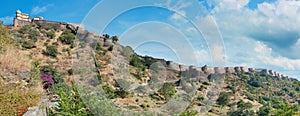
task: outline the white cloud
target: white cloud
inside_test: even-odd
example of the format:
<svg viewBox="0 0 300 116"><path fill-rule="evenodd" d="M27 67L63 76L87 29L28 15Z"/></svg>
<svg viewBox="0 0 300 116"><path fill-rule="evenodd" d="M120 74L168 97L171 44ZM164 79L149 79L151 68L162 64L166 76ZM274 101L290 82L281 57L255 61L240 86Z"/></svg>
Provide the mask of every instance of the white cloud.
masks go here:
<svg viewBox="0 0 300 116"><path fill-rule="evenodd" d="M289 59L285 57L279 56L273 56L272 53L272 49L267 47L268 46L260 42L258 42L256 43L256 47L255 49L256 53L254 54L258 55L258 60L260 60L264 63L268 65L272 65L274 66L283 68L285 70L300 70L300 59Z"/></svg>
<svg viewBox="0 0 300 116"><path fill-rule="evenodd" d="M46 10L47 12L48 7L52 5L47 5L45 6L40 7L42 6L36 6L32 8L31 13L33 15L34 15L45 12Z"/></svg>
<svg viewBox="0 0 300 116"><path fill-rule="evenodd" d="M172 16L168 19L174 22L175 24L188 23L188 20L185 19L186 15L186 11L184 9L192 5L192 3L190 2L188 2L185 0L174 1L168 0L167 4L165 6L170 10L174 12Z"/></svg>
<svg viewBox="0 0 300 116"><path fill-rule="evenodd" d="M205 65L203 64L210 65L212 61L211 62L211 58L209 52L207 50L201 49L203 50L198 50L194 51L194 53L197 59L199 65Z"/></svg>
<svg viewBox="0 0 300 116"><path fill-rule="evenodd" d="M15 18L11 16L8 16L0 18L1 22L2 20L4 24L12 24L13 22L13 18Z"/></svg>

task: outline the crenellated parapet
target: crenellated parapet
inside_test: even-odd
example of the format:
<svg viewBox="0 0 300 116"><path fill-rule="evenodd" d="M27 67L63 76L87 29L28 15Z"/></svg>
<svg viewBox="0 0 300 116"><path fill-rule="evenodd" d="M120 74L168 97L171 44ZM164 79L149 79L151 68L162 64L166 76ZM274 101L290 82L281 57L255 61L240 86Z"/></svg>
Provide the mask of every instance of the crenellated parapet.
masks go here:
<svg viewBox="0 0 300 116"><path fill-rule="evenodd" d="M250 68L242 66L230 67L210 67L206 65L202 66L203 67L189 66L189 67L187 66L178 64L171 61L166 61L166 68L170 70L176 71L180 71L184 73L185 74L190 73L188 74L194 76L198 75L198 77L201 73L202 77L204 73L204 75L217 74L231 74L240 72L249 73L255 73L261 76L268 76L266 75L276 76L280 78L284 77L283 75L279 73L272 70L257 68Z"/></svg>

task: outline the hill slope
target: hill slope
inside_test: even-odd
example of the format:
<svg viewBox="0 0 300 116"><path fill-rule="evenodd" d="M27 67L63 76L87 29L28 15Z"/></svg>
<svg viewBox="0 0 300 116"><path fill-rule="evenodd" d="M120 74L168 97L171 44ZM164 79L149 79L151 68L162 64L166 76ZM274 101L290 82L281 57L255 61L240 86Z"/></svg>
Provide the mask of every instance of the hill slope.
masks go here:
<svg viewBox="0 0 300 116"><path fill-rule="evenodd" d="M299 114L299 99L300 81L275 74L269 71L251 68L238 67L232 68L209 67L205 66L201 67L179 65L173 62L161 59L157 59L147 56L138 56L129 46L125 47L119 44L116 36L110 37L107 35L100 36L83 30L72 28L66 23L62 23L50 24L46 22L37 22L21 27L9 27L1 26L1 52L0 56L1 62L1 89L9 86L16 87L12 90L6 89L0 91L0 99L6 99L5 104L12 104L13 110L8 110L6 106L1 106L0 112L5 115L16 114L22 114L26 112L27 108L38 104L41 98L45 98L50 102L48 115L142 115L175 115L188 116L195 115L257 115L261 116L274 115L295 115ZM20 96L10 93L15 93L13 90L24 92L24 96L36 96L29 99L13 101ZM23 101L35 101L32 103L28 103ZM19 86L12 86L15 82ZM30 93L31 90L40 91ZM24 73L29 75L22 76ZM38 84L42 82L42 86Z"/></svg>

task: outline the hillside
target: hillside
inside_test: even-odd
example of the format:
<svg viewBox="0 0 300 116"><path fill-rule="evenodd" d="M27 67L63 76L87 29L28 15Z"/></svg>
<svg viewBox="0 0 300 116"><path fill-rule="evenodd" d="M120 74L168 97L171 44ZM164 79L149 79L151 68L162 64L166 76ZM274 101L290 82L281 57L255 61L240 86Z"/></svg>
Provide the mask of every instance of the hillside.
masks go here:
<svg viewBox="0 0 300 116"><path fill-rule="evenodd" d="M43 115L151 115L178 115L182 116L205 115L210 115L251 116L256 115L261 116L276 115L288 116L295 115L299 115L300 92L300 82L269 70L240 67L210 67L206 66L200 67L179 65L173 62L162 59L158 59L147 56L139 56L128 46L124 47L118 43L118 37L105 34L101 36L81 29L72 24L41 20L29 24L18 26L5 26L1 25L0 36L1 51L0 56L0 79L1 83L0 88L0 102L1 100L0 111L0 115L29 115L33 112L37 112Z"/></svg>

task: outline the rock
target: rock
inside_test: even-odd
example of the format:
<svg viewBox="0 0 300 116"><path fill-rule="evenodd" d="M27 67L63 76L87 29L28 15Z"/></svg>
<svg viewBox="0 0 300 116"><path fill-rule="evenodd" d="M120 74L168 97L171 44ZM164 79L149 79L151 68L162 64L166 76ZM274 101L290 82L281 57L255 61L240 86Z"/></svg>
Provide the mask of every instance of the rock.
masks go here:
<svg viewBox="0 0 300 116"><path fill-rule="evenodd" d="M180 71L184 71L188 70L188 67L184 65L179 65Z"/></svg>
<svg viewBox="0 0 300 116"><path fill-rule="evenodd" d="M112 41L112 39L104 39L104 46L109 47L109 46L113 46L114 44Z"/></svg>
<svg viewBox="0 0 300 116"><path fill-rule="evenodd" d="M47 116L47 107L46 109L47 103L47 99L42 99L40 103L39 102L38 106L33 107L29 107L28 110L23 116Z"/></svg>
<svg viewBox="0 0 300 116"><path fill-rule="evenodd" d="M23 73L18 73L18 75L21 79L26 81L27 82L31 81L30 80L30 77L28 72L21 72Z"/></svg>
<svg viewBox="0 0 300 116"><path fill-rule="evenodd" d="M171 61L167 61L166 64L167 64L167 68L170 70L177 71L179 72L180 71L179 64L177 64Z"/></svg>

